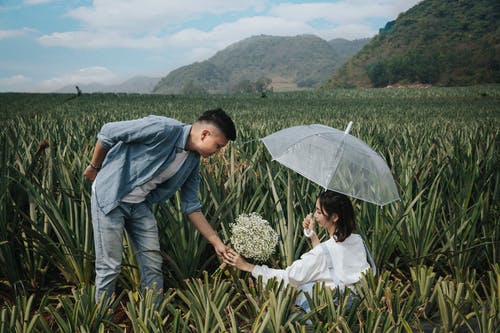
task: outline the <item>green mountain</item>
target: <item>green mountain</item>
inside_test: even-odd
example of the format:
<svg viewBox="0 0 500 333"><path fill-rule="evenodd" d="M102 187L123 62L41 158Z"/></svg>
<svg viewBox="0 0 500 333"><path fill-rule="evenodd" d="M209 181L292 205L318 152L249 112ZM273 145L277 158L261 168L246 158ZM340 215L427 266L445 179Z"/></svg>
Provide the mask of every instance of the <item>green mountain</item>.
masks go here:
<svg viewBox="0 0 500 333"><path fill-rule="evenodd" d="M224 93L238 90L238 87L265 77L272 80L271 85L278 89L310 88L317 87L329 79L341 63L345 61L347 57L353 55L366 44L368 40L353 41L341 40L327 41L312 35L304 35L292 37L282 37L261 35L251 37L235 43L220 51L208 60L181 67L171 72L158 83L154 90L155 93L181 93L187 89L216 93Z"/></svg>
<svg viewBox="0 0 500 333"><path fill-rule="evenodd" d="M398 16L395 21L388 22L384 28L358 53L346 62L324 86L328 88L337 87L380 87L396 84L430 84L448 86L500 82L500 0L425 0Z"/></svg>
<svg viewBox="0 0 500 333"><path fill-rule="evenodd" d="M329 43L334 49L337 53L339 57L341 62L343 63L349 58L354 55L364 47L369 42L371 38L366 38L354 40L352 41L340 38L329 40Z"/></svg>

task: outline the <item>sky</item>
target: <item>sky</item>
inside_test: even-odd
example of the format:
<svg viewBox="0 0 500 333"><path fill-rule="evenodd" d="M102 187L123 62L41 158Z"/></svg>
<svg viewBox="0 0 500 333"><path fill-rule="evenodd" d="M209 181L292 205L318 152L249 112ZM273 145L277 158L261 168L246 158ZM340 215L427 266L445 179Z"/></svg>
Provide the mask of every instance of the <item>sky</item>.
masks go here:
<svg viewBox="0 0 500 333"><path fill-rule="evenodd" d="M286 0L96 0L26 0L22 1L0 0L0 92L52 92L68 85L97 83L106 84L117 84L135 76L163 77L176 68L207 59L231 44L255 35L290 36L313 34L327 40L342 38L350 40L375 36L386 23L417 4L421 0L332 0L328 1Z"/></svg>

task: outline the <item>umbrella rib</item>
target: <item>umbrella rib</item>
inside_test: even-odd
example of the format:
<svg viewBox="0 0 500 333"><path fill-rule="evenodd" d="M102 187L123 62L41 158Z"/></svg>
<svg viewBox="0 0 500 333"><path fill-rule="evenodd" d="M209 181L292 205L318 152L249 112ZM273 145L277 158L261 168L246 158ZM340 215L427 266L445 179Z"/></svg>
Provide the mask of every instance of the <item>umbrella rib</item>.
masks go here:
<svg viewBox="0 0 500 333"><path fill-rule="evenodd" d="M325 185L328 186L330 183L331 179L332 179L334 174L335 174L339 164L340 159L342 156L344 152L344 146L345 138L345 134L344 134L341 142L334 158L335 163L334 167L328 176L327 181ZM326 186L325 190L327 188Z"/></svg>

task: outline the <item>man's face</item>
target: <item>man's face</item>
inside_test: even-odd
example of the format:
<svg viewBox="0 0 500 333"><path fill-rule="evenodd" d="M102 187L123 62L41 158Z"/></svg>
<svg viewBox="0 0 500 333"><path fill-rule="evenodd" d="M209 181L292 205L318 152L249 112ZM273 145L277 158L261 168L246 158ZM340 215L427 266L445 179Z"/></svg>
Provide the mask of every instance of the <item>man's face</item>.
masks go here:
<svg viewBox="0 0 500 333"><path fill-rule="evenodd" d="M204 157L208 157L216 153L225 146L226 146L228 142L227 138L223 135L221 131L214 127L213 127L202 130L200 144L198 148L198 153Z"/></svg>

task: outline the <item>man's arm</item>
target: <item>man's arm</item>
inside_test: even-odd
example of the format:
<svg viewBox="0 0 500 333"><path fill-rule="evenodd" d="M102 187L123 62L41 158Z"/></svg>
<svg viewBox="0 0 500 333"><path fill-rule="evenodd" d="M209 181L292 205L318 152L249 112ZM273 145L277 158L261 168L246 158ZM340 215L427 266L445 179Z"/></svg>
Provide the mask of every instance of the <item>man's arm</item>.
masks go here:
<svg viewBox="0 0 500 333"><path fill-rule="evenodd" d="M178 132L172 130L174 124L181 124L178 122L166 121L167 118L159 116L148 116L143 118L138 119L112 122L104 124L97 135L98 139L105 148L109 149L120 141L125 143L140 142L145 142L150 140L159 135L167 135L173 139L177 134Z"/></svg>
<svg viewBox="0 0 500 333"><path fill-rule="evenodd" d="M100 142L99 139L96 143L91 161L87 167L84 172L84 177L89 180L92 181L95 179L97 174L100 169L108 151Z"/></svg>
<svg viewBox="0 0 500 333"><path fill-rule="evenodd" d="M226 259L226 251L230 249L224 244L212 227L208 222L203 213L199 211L195 211L187 215L191 222L202 235L214 246L216 253Z"/></svg>

